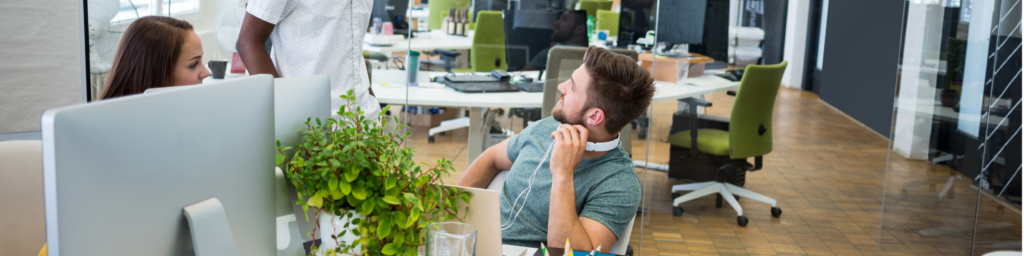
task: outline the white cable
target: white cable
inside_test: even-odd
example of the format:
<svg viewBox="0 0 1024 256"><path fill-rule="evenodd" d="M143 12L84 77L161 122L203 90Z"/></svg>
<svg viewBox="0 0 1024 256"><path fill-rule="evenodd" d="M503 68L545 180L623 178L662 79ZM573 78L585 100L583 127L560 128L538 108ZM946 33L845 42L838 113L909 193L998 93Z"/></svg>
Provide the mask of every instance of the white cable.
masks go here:
<svg viewBox="0 0 1024 256"><path fill-rule="evenodd" d="M547 161L548 155L554 146L555 142L553 141L549 146L542 159L531 176L528 183L528 187L521 192L514 201L511 208L509 218L509 222L505 223L501 223L502 231L509 229L517 218L528 200L529 195L532 190L533 181L538 171L545 161ZM515 205L518 204L519 200L525 192L527 198L523 198L524 203L517 212L515 209ZM511 211L515 211L515 215L513 216Z"/></svg>

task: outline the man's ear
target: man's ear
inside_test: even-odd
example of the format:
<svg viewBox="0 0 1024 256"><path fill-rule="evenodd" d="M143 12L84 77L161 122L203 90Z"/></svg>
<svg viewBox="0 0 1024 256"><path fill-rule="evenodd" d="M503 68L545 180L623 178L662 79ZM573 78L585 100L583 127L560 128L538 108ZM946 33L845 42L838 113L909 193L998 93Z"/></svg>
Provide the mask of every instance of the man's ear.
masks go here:
<svg viewBox="0 0 1024 256"><path fill-rule="evenodd" d="M586 35L587 30L587 26L575 26L573 32L574 30L574 34L579 35Z"/></svg>
<svg viewBox="0 0 1024 256"><path fill-rule="evenodd" d="M605 114L602 109L596 108L589 108L584 116L584 123L590 126L598 126L602 125L605 120Z"/></svg>

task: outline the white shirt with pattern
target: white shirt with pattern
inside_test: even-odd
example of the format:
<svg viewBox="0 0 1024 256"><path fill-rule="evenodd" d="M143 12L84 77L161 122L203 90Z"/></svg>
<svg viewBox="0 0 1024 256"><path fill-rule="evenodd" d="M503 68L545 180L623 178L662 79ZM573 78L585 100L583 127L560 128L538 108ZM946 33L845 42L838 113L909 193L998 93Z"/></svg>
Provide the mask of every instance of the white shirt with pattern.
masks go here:
<svg viewBox="0 0 1024 256"><path fill-rule="evenodd" d="M348 102L338 97L353 88L358 105L365 113L364 117L375 118L380 111L379 102L368 92L370 84L362 54L362 42L371 14L372 0L250 0L246 8L247 12L262 20L275 25L270 37L272 44L271 57L279 74L283 77L303 76L325 74L330 77L332 114L336 115L337 110Z"/></svg>

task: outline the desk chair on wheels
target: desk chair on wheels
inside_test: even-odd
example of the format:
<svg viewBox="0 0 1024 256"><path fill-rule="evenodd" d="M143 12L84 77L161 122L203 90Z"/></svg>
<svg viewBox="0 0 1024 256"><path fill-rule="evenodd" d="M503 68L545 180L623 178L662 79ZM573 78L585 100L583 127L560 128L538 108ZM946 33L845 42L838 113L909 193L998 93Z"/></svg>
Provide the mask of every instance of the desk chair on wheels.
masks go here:
<svg viewBox="0 0 1024 256"><path fill-rule="evenodd" d="M719 174L737 171L754 171L762 169L762 156L772 151L772 119L775 100L787 62L772 65L749 65L740 83L728 125L728 131L715 129L694 129L692 124L690 129L671 135L668 141L674 145L690 149L690 156L701 154L711 155L712 158L724 159L723 164L718 169ZM770 204L772 217L781 216L781 209L777 207L776 200L760 194L726 182L719 177L719 181L713 181L676 185L672 187L673 197L673 215L681 217L683 210L680 204L711 194L720 194L737 212L737 223L741 226L746 226L748 219L744 214L734 195ZM690 99L691 105L710 106L710 103ZM692 191L692 192L676 197L676 191ZM750 156L755 159L753 166L746 161ZM716 206L721 207L719 202Z"/></svg>

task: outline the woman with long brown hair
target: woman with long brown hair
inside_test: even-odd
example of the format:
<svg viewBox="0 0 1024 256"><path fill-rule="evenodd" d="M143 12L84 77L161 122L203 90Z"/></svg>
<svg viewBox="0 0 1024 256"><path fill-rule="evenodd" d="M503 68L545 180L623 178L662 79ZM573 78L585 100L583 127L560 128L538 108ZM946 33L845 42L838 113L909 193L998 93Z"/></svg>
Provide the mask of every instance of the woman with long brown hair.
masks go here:
<svg viewBox="0 0 1024 256"><path fill-rule="evenodd" d="M160 87L198 84L211 73L202 65L202 57L203 53L201 41L188 22L170 17L158 16L148 16L137 19L129 26L119 44L114 60L100 99L107 99L142 93L147 89Z"/></svg>

